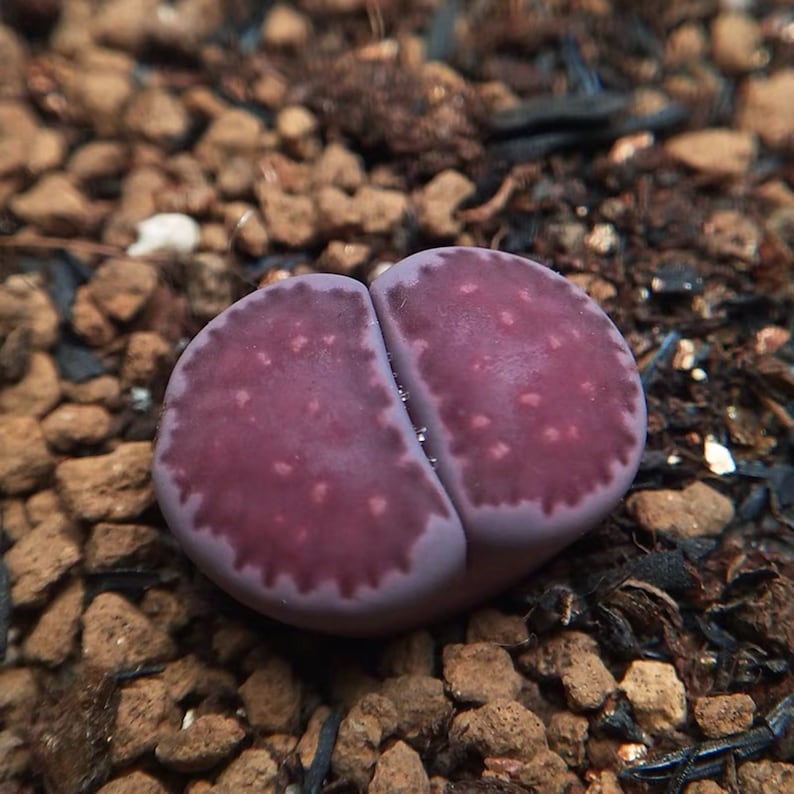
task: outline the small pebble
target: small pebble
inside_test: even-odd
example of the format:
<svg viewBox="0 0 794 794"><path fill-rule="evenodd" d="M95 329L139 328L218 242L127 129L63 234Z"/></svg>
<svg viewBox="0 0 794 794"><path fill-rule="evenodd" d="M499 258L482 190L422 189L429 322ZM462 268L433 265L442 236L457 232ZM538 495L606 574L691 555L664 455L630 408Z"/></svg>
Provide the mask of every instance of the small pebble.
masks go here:
<svg viewBox="0 0 794 794"><path fill-rule="evenodd" d="M126 109L125 122L128 132L166 148L181 141L189 131L190 118L182 102L170 92L158 87L145 88L134 95Z"/></svg>
<svg viewBox="0 0 794 794"><path fill-rule="evenodd" d="M615 772L611 770L600 770L597 772L588 773L587 778L590 782L584 794L624 794L624 790L619 781ZM693 794L693 792L687 790L687 794Z"/></svg>
<svg viewBox="0 0 794 794"><path fill-rule="evenodd" d="M260 731L271 732L293 732L297 727L302 705L303 695L302 686L288 662L279 657L273 656L259 664L257 668L239 688L239 692L249 724Z"/></svg>
<svg viewBox="0 0 794 794"><path fill-rule="evenodd" d="M120 521L134 519L153 502L152 484L150 480L151 442L128 442L120 444L111 454L89 457L66 459L56 467L56 478L60 497L74 516L89 521L111 520Z"/></svg>
<svg viewBox="0 0 794 794"><path fill-rule="evenodd" d="M521 770L518 775L518 781L532 790L553 792L563 794L580 785L578 777L570 771L561 757L551 750L545 749L537 753Z"/></svg>
<svg viewBox="0 0 794 794"><path fill-rule="evenodd" d="M631 704L635 715L642 728L650 732L659 734L670 731L684 724L687 714L685 689L672 665L664 662L639 660L631 663L620 685Z"/></svg>
<svg viewBox="0 0 794 794"><path fill-rule="evenodd" d="M395 231L401 225L408 210L408 200L404 193L394 190L371 187L365 185L356 191L353 201L353 213L357 218L357 224L365 234L384 234Z"/></svg>
<svg viewBox="0 0 794 794"><path fill-rule="evenodd" d="M704 735L709 738L717 738L748 730L753 724L756 707L754 702L749 695L741 693L727 695L719 695L696 698L693 709L693 716Z"/></svg>
<svg viewBox="0 0 794 794"><path fill-rule="evenodd" d="M224 254L231 245L252 257L258 258L264 256L268 250L269 236L260 212L252 206L239 202L225 206L224 215L224 228L225 232L224 249Z"/></svg>
<svg viewBox="0 0 794 794"><path fill-rule="evenodd" d="M285 3L280 2L273 5L264 18L260 32L262 42L264 46L282 49L299 50L305 46L311 34L311 24L308 18L292 6Z"/></svg>
<svg viewBox="0 0 794 794"><path fill-rule="evenodd" d="M317 226L325 236L345 236L348 230L358 227L359 220L354 203L353 198L341 189L330 185L320 186L315 196L315 205L317 216Z"/></svg>
<svg viewBox="0 0 794 794"><path fill-rule="evenodd" d="M29 531L33 522L28 516L25 504L22 499L12 498L7 498L0 501L0 507L3 517L3 535L6 543L13 543L17 541L25 534Z"/></svg>
<svg viewBox="0 0 794 794"><path fill-rule="evenodd" d="M108 570L115 567L132 567L156 549L162 534L152 527L144 525L110 523L100 522L93 526L85 547L85 568L90 571Z"/></svg>
<svg viewBox="0 0 794 794"><path fill-rule="evenodd" d="M97 794L168 794L168 789L161 783L157 779L146 773L138 770L136 770L126 773L121 777L117 778L98 789Z"/></svg>
<svg viewBox="0 0 794 794"><path fill-rule="evenodd" d="M117 378L110 375L102 375L80 383L64 382L63 386L64 396L69 400L75 403L86 404L100 404L111 411L119 408L121 399L121 388Z"/></svg>
<svg viewBox="0 0 794 794"><path fill-rule="evenodd" d="M794 146L794 103L790 100L794 93L794 67L774 72L767 77L752 77L745 82L740 90L736 118L738 126L745 130L749 130L757 134L767 146L776 149L791 151Z"/></svg>
<svg viewBox="0 0 794 794"><path fill-rule="evenodd" d="M747 172L755 158L757 149L755 135L751 132L728 129L705 129L689 132L681 133L670 138L665 144L665 148L672 157L694 170L717 176L741 176ZM751 125L744 124L745 129Z"/></svg>
<svg viewBox="0 0 794 794"><path fill-rule="evenodd" d="M159 762L168 768L178 772L193 773L209 770L233 752L245 738L245 731L237 720L218 714L206 714L197 718L188 728L166 735L158 742L155 749L155 756Z"/></svg>
<svg viewBox="0 0 794 794"><path fill-rule="evenodd" d="M181 723L181 710L170 696L164 682L159 677L145 677L130 682L121 688L111 753L114 764L120 765L128 764L140 756L153 750L162 738L179 730Z"/></svg>
<svg viewBox="0 0 794 794"><path fill-rule="evenodd" d="M199 699L212 693L214 697L236 697L237 689L236 680L234 676L217 668L208 667L193 655L188 655L167 664L161 677L168 689L170 697L177 702L181 702L188 698Z"/></svg>
<svg viewBox="0 0 794 794"><path fill-rule="evenodd" d="M30 721L30 716L34 710L39 696L39 688L31 669L19 667L0 668L0 713L4 714L4 726L22 726L29 727Z"/></svg>
<svg viewBox="0 0 794 794"><path fill-rule="evenodd" d="M579 655L573 658L562 674L561 680L569 707L575 711L583 711L594 710L600 707L606 699L618 687L615 680L598 655L592 653Z"/></svg>
<svg viewBox="0 0 794 794"><path fill-rule="evenodd" d="M425 675L406 675L385 680L381 688L381 693L392 701L396 708L398 719L397 731L400 737L408 741L413 741L422 736L429 736L436 732L452 716L452 706L445 696L443 682L439 679Z"/></svg>
<svg viewBox="0 0 794 794"><path fill-rule="evenodd" d="M45 173L62 167L64 163L68 146L63 134L56 130L46 128L38 130L29 151L27 167L30 173L35 176L39 176Z"/></svg>
<svg viewBox="0 0 794 794"><path fill-rule="evenodd" d="M495 700L516 698L522 687L522 678L513 666L512 660L506 650L491 643L475 643L466 645L454 644L447 645L443 652L443 668L444 678L452 696L456 701L480 704Z"/></svg>
<svg viewBox="0 0 794 794"><path fill-rule="evenodd" d="M762 35L759 23L753 17L739 11L730 11L719 14L711 23L712 56L717 65L728 74L739 74L763 67L769 59L769 54L762 46Z"/></svg>
<svg viewBox="0 0 794 794"><path fill-rule="evenodd" d="M29 359L27 369L21 379L13 384L0 388L0 413L9 416L30 416L41 417L48 413L60 400L61 388L56 367L51 356L42 352L33 352Z"/></svg>
<svg viewBox="0 0 794 794"><path fill-rule="evenodd" d="M396 730L398 717L395 705L390 699L378 694L371 693L358 700L341 722L332 756L332 768L336 776L348 780L360 789L366 789L378 758L378 751L382 741Z"/></svg>
<svg viewBox="0 0 794 794"><path fill-rule="evenodd" d="M316 187L325 185L332 186L349 193L353 193L364 184L366 176L360 157L338 143L334 142L325 147L318 159L313 166L311 180Z"/></svg>
<svg viewBox="0 0 794 794"><path fill-rule="evenodd" d="M295 105L290 105L281 109L276 117L275 125L286 151L299 159L307 159L318 153L319 142L315 140L310 140L318 126L317 120L313 113L301 106Z"/></svg>
<svg viewBox="0 0 794 794"><path fill-rule="evenodd" d="M371 247L363 243L350 243L340 240L331 240L321 255L319 262L321 268L325 271L346 275L351 275L353 271L367 263L370 257Z"/></svg>
<svg viewBox="0 0 794 794"><path fill-rule="evenodd" d="M740 765L738 772L738 782L742 794L790 794L794 789L794 764L768 760L750 762Z"/></svg>
<svg viewBox="0 0 794 794"><path fill-rule="evenodd" d="M155 268L147 263L125 258L108 260L98 268L89 284L90 296L100 309L110 318L122 322L128 322L139 313L151 298L157 285L158 276Z"/></svg>
<svg viewBox="0 0 794 794"><path fill-rule="evenodd" d="M0 493L9 495L25 493L45 484L54 468L55 462L49 452L39 423L33 417L0 417Z"/></svg>
<svg viewBox="0 0 794 794"><path fill-rule="evenodd" d="M598 654L598 646L595 639L591 636L582 632L574 631L564 631L544 639L535 646L521 653L519 657L520 669L529 671L532 677L542 679L560 679L575 659L585 654Z"/></svg>
<svg viewBox="0 0 794 794"><path fill-rule="evenodd" d="M547 736L550 749L559 754L570 768L578 768L584 764L586 757L585 744L588 738L589 722L586 717L565 711L561 711L553 713L547 726Z"/></svg>
<svg viewBox="0 0 794 794"><path fill-rule="evenodd" d="M227 161L236 156L253 158L258 150L264 130L262 123L256 116L242 109L233 108L225 110L214 119L195 147L194 153L203 166L213 173L219 172Z"/></svg>
<svg viewBox="0 0 794 794"><path fill-rule="evenodd" d="M149 386L158 375L166 375L171 358L172 346L158 334L152 331L134 331L129 335L121 369L121 381L124 388L135 386Z"/></svg>
<svg viewBox="0 0 794 794"><path fill-rule="evenodd" d="M154 215L139 222L136 227L138 240L127 248L127 255L134 257L139 257L158 252L172 252L182 254L192 253L198 246L200 238L200 226L195 220L187 215L176 212L167 212Z"/></svg>
<svg viewBox="0 0 794 794"><path fill-rule="evenodd" d="M538 752L547 749L545 726L538 716L513 700L495 700L478 708L460 712L454 717L450 730L450 741L453 748L462 751L475 750L482 758L495 756L515 758L526 761L531 760Z"/></svg>
<svg viewBox="0 0 794 794"><path fill-rule="evenodd" d="M233 302L232 282L228 264L224 257L213 253L203 252L192 257L188 270L189 278L187 289L187 298L191 314L201 320L206 321L216 316Z"/></svg>
<svg viewBox="0 0 794 794"><path fill-rule="evenodd" d="M703 231L708 250L713 256L726 257L740 264L752 265L757 264L762 237L762 231L757 223L745 213L732 209L720 209L713 211L703 225Z"/></svg>
<svg viewBox="0 0 794 794"><path fill-rule="evenodd" d="M438 174L423 187L416 201L416 215L421 229L432 238L454 238L463 228L462 221L454 217L459 205L475 192L475 184L462 174L450 168Z"/></svg>
<svg viewBox="0 0 794 794"><path fill-rule="evenodd" d="M0 176L22 171L27 165L29 156L38 128L37 120L26 105L12 101L1 103L0 108L0 137L3 141L3 146L0 150Z"/></svg>
<svg viewBox="0 0 794 794"><path fill-rule="evenodd" d="M274 186L258 182L256 190L265 224L272 240L296 248L306 247L314 240L316 228L316 212L314 203L308 196L287 194Z"/></svg>
<svg viewBox="0 0 794 794"><path fill-rule="evenodd" d="M276 782L278 775L279 767L271 754L265 749L250 748L245 750L222 771L217 780L217 786L224 787L231 794L235 792L259 792L266 794L271 791L276 791Z"/></svg>
<svg viewBox="0 0 794 794"><path fill-rule="evenodd" d="M54 513L27 533L6 552L4 561L10 575L12 584L11 595L15 607L40 603L50 589L75 565L80 561L82 555L75 528L63 514Z"/></svg>
<svg viewBox="0 0 794 794"><path fill-rule="evenodd" d="M627 499L627 509L645 530L652 532L665 532L677 537L689 538L719 535L732 520L734 516L734 507L732 501L715 489L698 480L682 490L637 491Z"/></svg>
<svg viewBox="0 0 794 794"><path fill-rule="evenodd" d="M73 579L52 601L45 609L34 627L25 639L23 646L25 658L50 666L58 666L74 653L79 632L85 593L85 589L80 579Z"/></svg>
<svg viewBox="0 0 794 794"><path fill-rule="evenodd" d="M174 641L169 635L155 627L139 609L126 599L114 592L104 592L96 596L83 614L82 653L84 660L99 669L116 672L134 669L139 666L156 663L173 655L175 650Z"/></svg>
<svg viewBox="0 0 794 794"><path fill-rule="evenodd" d="M685 789L685 794L730 794L727 790L714 781L710 780L703 780L701 781L696 781L687 785Z"/></svg>
<svg viewBox="0 0 794 794"><path fill-rule="evenodd" d="M68 175L61 173L44 174L29 190L14 197L9 204L11 211L25 222L31 224L44 233L56 236L71 236L84 232L91 224L91 209L88 199L74 184Z"/></svg>
<svg viewBox="0 0 794 794"><path fill-rule="evenodd" d="M85 143L74 151L67 164L67 172L81 182L118 176L123 172L129 160L129 152L127 147L123 142L114 141L94 140Z"/></svg>
<svg viewBox="0 0 794 794"><path fill-rule="evenodd" d="M49 519L56 513L63 514L62 506L55 489L42 489L30 495L25 504L25 510L28 518L31 525L37 525Z"/></svg>
<svg viewBox="0 0 794 794"><path fill-rule="evenodd" d="M112 323L100 310L92 298L90 285L83 285L76 290L75 298L72 304L69 317L71 326L75 333L89 345L96 347L101 347L109 344L115 337L116 331Z"/></svg>
<svg viewBox="0 0 794 794"><path fill-rule="evenodd" d="M124 109L133 93L133 85L131 75L124 70L99 70L92 68L82 68L75 71L66 82L64 89L72 111L88 125L92 127L100 137L110 137L118 135L123 132Z"/></svg>
<svg viewBox="0 0 794 794"><path fill-rule="evenodd" d="M42 431L48 444L55 450L62 452L68 451L77 446L99 444L110 434L112 421L111 416L105 408L99 405L83 405L75 403L63 403L45 417L41 424Z"/></svg>
<svg viewBox="0 0 794 794"><path fill-rule="evenodd" d="M50 349L55 343L59 334L60 318L50 298L37 282L35 278L16 273L8 277L0 287L0 336L5 337L15 329L21 327L28 329L31 335L31 344L34 349L44 351Z"/></svg>
<svg viewBox="0 0 794 794"><path fill-rule="evenodd" d="M730 451L725 445L721 443L712 435L708 435L704 441L704 458L711 472L719 476L731 474L736 471L736 464Z"/></svg>
<svg viewBox="0 0 794 794"><path fill-rule="evenodd" d="M367 790L369 794L404 794L408 792L415 794L430 794L430 783L420 758L416 751L402 741L398 741L382 754L378 760L372 780Z"/></svg>

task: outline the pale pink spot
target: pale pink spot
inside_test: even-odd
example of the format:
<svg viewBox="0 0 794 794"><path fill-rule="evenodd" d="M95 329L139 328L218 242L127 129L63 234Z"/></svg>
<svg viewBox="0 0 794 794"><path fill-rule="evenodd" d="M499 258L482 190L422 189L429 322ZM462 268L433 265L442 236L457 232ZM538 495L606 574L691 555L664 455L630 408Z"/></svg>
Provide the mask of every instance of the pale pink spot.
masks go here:
<svg viewBox="0 0 794 794"><path fill-rule="evenodd" d="M554 335L549 335L547 338L547 343L551 350L557 351L561 348L563 343L561 339Z"/></svg>
<svg viewBox="0 0 794 794"><path fill-rule="evenodd" d="M420 356L428 349L429 345L428 341L424 339L416 339L412 341L412 345L417 355Z"/></svg>
<svg viewBox="0 0 794 794"><path fill-rule="evenodd" d="M309 534L308 529L304 526L300 526L292 531L290 538L291 542L297 545L305 545L309 538Z"/></svg>
<svg viewBox="0 0 794 794"><path fill-rule="evenodd" d="M384 497L379 495L368 498L368 504L371 515L375 518L378 518L385 514L388 504L388 500Z"/></svg>
<svg viewBox="0 0 794 794"><path fill-rule="evenodd" d="M487 416L483 414L476 414L471 417L470 422L470 427L475 430L482 429L486 428L492 424L492 420Z"/></svg>
<svg viewBox="0 0 794 794"><path fill-rule="evenodd" d="M277 474L281 476L289 476L294 470L294 466L289 463L285 461L276 461L273 465L273 471Z"/></svg>
<svg viewBox="0 0 794 794"><path fill-rule="evenodd" d="M525 392L520 394L518 400L519 404L525 406L535 408L539 406L541 402L541 398L540 394L533 392Z"/></svg>
<svg viewBox="0 0 794 794"><path fill-rule="evenodd" d="M336 338L336 334L327 334L322 336L322 340L325 345L329 346L333 344Z"/></svg>
<svg viewBox="0 0 794 794"><path fill-rule="evenodd" d="M468 295L476 292L479 288L477 284L470 282L466 282L461 285L458 290L460 294Z"/></svg>
<svg viewBox="0 0 794 794"><path fill-rule="evenodd" d="M525 303L529 303L531 300L531 296L528 289L521 289L518 293L519 298Z"/></svg>
<svg viewBox="0 0 794 794"><path fill-rule="evenodd" d="M322 504L326 499L329 491L329 487L328 483L324 481L321 481L314 484L311 489L311 499L314 504Z"/></svg>
<svg viewBox="0 0 794 794"><path fill-rule="evenodd" d="M249 403L251 399L251 395L249 391L244 389L238 389L235 393L234 397L236 403L239 408L243 408Z"/></svg>
<svg viewBox="0 0 794 794"><path fill-rule="evenodd" d="M511 450L509 445L502 441L499 441L488 448L488 456L495 461L500 461L510 454Z"/></svg>
<svg viewBox="0 0 794 794"><path fill-rule="evenodd" d="M587 396L593 397L595 393L595 384L589 380L585 380L580 383L580 391Z"/></svg>
<svg viewBox="0 0 794 794"><path fill-rule="evenodd" d="M554 427L548 426L543 431L542 436L544 440L548 443L555 443L559 441L561 436L559 429Z"/></svg>
<svg viewBox="0 0 794 794"><path fill-rule="evenodd" d="M515 318L512 312L506 311L502 311L499 316L500 318L500 322L505 326L509 327L515 325Z"/></svg>
<svg viewBox="0 0 794 794"><path fill-rule="evenodd" d="M256 356L259 361L265 366L270 366L272 363L272 358L264 352L257 352Z"/></svg>
<svg viewBox="0 0 794 794"><path fill-rule="evenodd" d="M481 356L483 357L478 357L472 360L471 367L471 371L475 373L480 373L484 371L490 362L490 357L486 356Z"/></svg>
<svg viewBox="0 0 794 794"><path fill-rule="evenodd" d="M290 343L290 347L293 353L297 353L301 351L309 342L309 340L306 336L302 335L297 335L291 339Z"/></svg>
<svg viewBox="0 0 794 794"><path fill-rule="evenodd" d="M580 440L581 436L580 430L578 426L574 425L570 425L567 429L566 434L567 439L572 441L576 441Z"/></svg>
<svg viewBox="0 0 794 794"><path fill-rule="evenodd" d="M320 409L320 402L317 398L313 398L308 402L307 407L307 413L311 416L315 416L319 413Z"/></svg>

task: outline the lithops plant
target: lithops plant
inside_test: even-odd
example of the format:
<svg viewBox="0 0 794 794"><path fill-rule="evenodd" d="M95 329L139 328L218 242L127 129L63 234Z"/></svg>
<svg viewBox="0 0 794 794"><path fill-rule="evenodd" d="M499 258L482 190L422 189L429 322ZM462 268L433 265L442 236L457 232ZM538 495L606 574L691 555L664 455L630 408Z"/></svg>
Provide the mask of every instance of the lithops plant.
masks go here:
<svg viewBox="0 0 794 794"><path fill-rule="evenodd" d="M476 248L455 247L424 251L393 266L368 289L349 277L322 274L299 276L250 294L214 319L197 335L180 358L167 389L153 464L154 485L166 520L189 555L208 576L242 602L281 621L328 632L363 635L397 630L432 620L491 595L532 570L603 519L628 489L639 463L645 436L645 405L637 370L625 340L602 310L579 289L544 266L513 255Z"/></svg>

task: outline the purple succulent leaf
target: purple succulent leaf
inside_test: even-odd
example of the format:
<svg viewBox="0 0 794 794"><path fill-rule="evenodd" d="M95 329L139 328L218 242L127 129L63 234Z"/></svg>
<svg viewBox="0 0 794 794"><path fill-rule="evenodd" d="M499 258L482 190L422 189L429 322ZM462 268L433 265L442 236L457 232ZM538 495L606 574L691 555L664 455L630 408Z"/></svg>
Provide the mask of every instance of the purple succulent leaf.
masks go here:
<svg viewBox="0 0 794 794"><path fill-rule="evenodd" d="M341 276L316 275L297 278L246 297L205 327L179 360L167 392L154 467L157 492L170 526L212 578L232 579L245 568L259 577L247 583L248 602L258 607L287 598L293 611L316 590L366 609L378 589L393 591L408 576L413 585L392 598L410 602L449 585L449 580L462 573L466 547L458 519L417 442L397 392L366 288ZM225 552L230 569L219 573L216 565ZM416 559L420 538L424 546L421 566ZM428 545L439 549L428 557Z"/></svg>
<svg viewBox="0 0 794 794"><path fill-rule="evenodd" d="M545 540L580 534L602 518L623 495L636 471L645 438L645 403L636 367L623 337L600 308L572 283L543 266L509 254L475 248L447 248L422 252L400 262L373 283L372 295L400 383L407 392L414 423L427 427L426 450L439 461L438 472L464 523L470 542L496 545L531 546L540 534Z"/></svg>
<svg viewBox="0 0 794 794"><path fill-rule="evenodd" d="M301 276L253 293L221 314L196 336L179 361L168 386L152 472L164 516L190 556L224 589L261 612L297 625L346 634L379 633L428 621L497 591L545 560L604 517L628 488L638 465L645 434L645 403L631 352L611 321L584 293L548 269L518 257L482 249L450 248L423 252L400 262L375 281L370 292L352 279L328 275ZM413 429L426 426L424 451ZM437 473L425 455L437 458Z"/></svg>

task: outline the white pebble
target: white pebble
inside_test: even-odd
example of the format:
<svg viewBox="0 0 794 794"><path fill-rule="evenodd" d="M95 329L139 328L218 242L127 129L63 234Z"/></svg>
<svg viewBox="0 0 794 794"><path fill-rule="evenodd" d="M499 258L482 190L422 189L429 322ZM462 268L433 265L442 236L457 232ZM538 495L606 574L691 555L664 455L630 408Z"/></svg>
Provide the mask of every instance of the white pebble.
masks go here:
<svg viewBox="0 0 794 794"><path fill-rule="evenodd" d="M704 443L704 456L707 464L711 472L718 475L725 475L733 473L736 469L736 465L730 452L727 447L718 442L714 436L708 435Z"/></svg>
<svg viewBox="0 0 794 794"><path fill-rule="evenodd" d="M178 253L190 253L198 247L200 236L200 226L194 219L186 215L178 213L160 213L152 216L138 223L136 227L138 235L137 241L128 247L127 252L129 256L144 256L157 251L168 251Z"/></svg>

